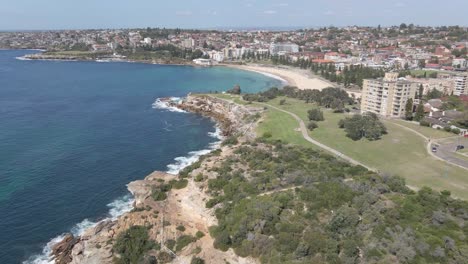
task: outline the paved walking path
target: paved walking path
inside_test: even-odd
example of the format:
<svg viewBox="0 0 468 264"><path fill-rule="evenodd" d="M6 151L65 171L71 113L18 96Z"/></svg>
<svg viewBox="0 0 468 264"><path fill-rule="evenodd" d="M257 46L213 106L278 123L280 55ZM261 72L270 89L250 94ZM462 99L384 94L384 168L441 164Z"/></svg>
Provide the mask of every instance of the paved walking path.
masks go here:
<svg viewBox="0 0 468 264"><path fill-rule="evenodd" d="M339 151L321 143L313 139L309 136L307 127L303 121L300 117L293 113L274 106L266 103L257 103L263 105L288 114L290 115L299 122L301 132L304 139L337 156L351 163L351 164L358 165L362 166L372 171L377 172L377 170L366 165L360 162L355 160Z"/></svg>

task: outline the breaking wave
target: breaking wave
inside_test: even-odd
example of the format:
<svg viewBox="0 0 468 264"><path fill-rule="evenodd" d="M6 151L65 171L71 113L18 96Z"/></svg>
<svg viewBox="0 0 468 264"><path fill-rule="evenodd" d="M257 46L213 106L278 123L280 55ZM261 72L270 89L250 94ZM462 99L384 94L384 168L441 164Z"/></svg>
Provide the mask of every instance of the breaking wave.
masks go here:
<svg viewBox="0 0 468 264"><path fill-rule="evenodd" d="M171 105L172 104L178 104L181 102L181 98L177 97L171 97L169 98L164 98L166 99L159 98L158 97L152 105L152 107L155 109L163 109L172 112L176 112L185 113L187 112Z"/></svg>
<svg viewBox="0 0 468 264"><path fill-rule="evenodd" d="M214 132L210 132L207 134L211 137L218 139L218 141L209 144L209 147L206 149L195 151L189 152L187 156L178 157L174 159L176 161L173 163L168 165L167 168L168 168L167 173L176 175L177 174L186 167L191 165L196 162L197 162L200 157L207 154L216 149L220 147L223 138L221 130L218 126Z"/></svg>
<svg viewBox="0 0 468 264"><path fill-rule="evenodd" d="M132 210L133 208L134 199L132 195L129 194L115 200L107 205L109 207L109 211L106 218L103 220L116 220L118 216L123 214ZM44 247L41 254L36 255L32 256L27 260L22 263L25 264L51 264L56 263L51 259L50 255L52 252L52 247L56 244L63 240L65 233L50 240ZM83 234L86 230L97 225L101 221L92 221L88 219L84 219L84 220L72 227L70 231L74 236L78 236Z"/></svg>

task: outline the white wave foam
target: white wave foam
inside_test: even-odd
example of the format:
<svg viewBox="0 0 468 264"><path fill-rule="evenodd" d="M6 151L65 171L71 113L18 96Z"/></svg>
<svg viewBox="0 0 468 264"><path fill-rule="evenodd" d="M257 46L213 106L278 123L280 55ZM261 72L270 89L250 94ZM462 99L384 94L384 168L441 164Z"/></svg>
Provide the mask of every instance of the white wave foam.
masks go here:
<svg viewBox="0 0 468 264"><path fill-rule="evenodd" d="M19 60L28 61L32 60L32 59L24 57L25 56L20 56L22 57L15 57L15 59Z"/></svg>
<svg viewBox="0 0 468 264"><path fill-rule="evenodd" d="M161 98L157 98L153 104L152 103L152 108L157 109L163 109L172 112L186 113L187 112L176 107L170 105L170 103L174 103L178 104L180 103L182 99L177 97L171 97L163 101Z"/></svg>
<svg viewBox="0 0 468 264"><path fill-rule="evenodd" d="M221 130L218 126L214 132L208 132L209 136L219 139L219 141L213 142L209 144L209 148L201 150L189 152L187 156L179 157L175 158L175 163L167 165L167 169L168 167L167 173L176 175L182 170L187 167L198 161L201 156L208 154L212 151L220 147L223 138Z"/></svg>
<svg viewBox="0 0 468 264"><path fill-rule="evenodd" d="M103 220L116 220L118 216L123 214L132 210L134 201L133 197L129 194L115 200L107 205L110 209L109 208L108 216ZM27 260L22 263L25 264L51 264L55 263L53 259L51 259L50 255L52 252L52 247L59 242L63 240L65 234L62 234L50 240L44 247L41 254L36 255L32 256ZM74 236L78 236L83 234L86 230L93 227L97 225L100 221L93 222L88 219L84 219L84 220L74 226L70 231Z"/></svg>

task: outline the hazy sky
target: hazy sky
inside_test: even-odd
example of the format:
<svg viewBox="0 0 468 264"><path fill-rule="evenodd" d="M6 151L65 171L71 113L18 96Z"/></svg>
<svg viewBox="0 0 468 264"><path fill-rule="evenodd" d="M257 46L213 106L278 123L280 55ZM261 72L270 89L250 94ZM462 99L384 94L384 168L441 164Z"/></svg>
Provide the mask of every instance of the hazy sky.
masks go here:
<svg viewBox="0 0 468 264"><path fill-rule="evenodd" d="M289 1L283 0L236 0L232 1L220 0L63 0L0 0L0 30L31 29L107 28L152 27L212 28L223 27L287 27L363 25L395 25L403 22L424 25L468 25L468 0L452 0L448 1L432 0L296 0Z"/></svg>

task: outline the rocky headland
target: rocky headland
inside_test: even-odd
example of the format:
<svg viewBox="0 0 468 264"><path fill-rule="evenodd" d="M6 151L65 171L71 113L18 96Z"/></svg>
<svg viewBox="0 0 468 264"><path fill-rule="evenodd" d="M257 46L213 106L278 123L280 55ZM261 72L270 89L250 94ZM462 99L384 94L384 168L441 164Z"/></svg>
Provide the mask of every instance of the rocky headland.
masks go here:
<svg viewBox="0 0 468 264"><path fill-rule="evenodd" d="M217 220L214 214L214 208L208 210L205 205L210 198L207 185L208 179L216 177L215 173L209 169L220 164L228 156L232 153L234 147L224 144L216 151L201 158L199 162L182 171L179 175L174 175L163 172L154 172L142 180L135 181L128 184L128 189L135 197L134 210L119 217L116 221L106 220L89 229L79 238L67 233L64 239L53 247L52 256L56 263L62 264L69 263L112 263L121 256L115 252L114 245L118 236L130 228L136 226L147 227L149 239L156 244L158 249L152 249L145 256L144 263L155 263L156 258L160 263L189 263L194 256L200 257L208 263L258 263L253 258L242 258L236 255L232 249L225 252L213 248L213 239L209 233L209 227L217 224ZM185 100L176 106L181 109L210 117L216 120L226 138L235 136L240 141L249 140L255 137L255 125L258 119L253 117L264 109L239 105L229 101L212 97L208 95L189 95ZM177 241L181 236L197 238L183 248L175 249L169 245L169 241ZM155 191L170 183L174 186L166 192L165 200L155 196ZM165 259L161 260L161 252L164 252Z"/></svg>

